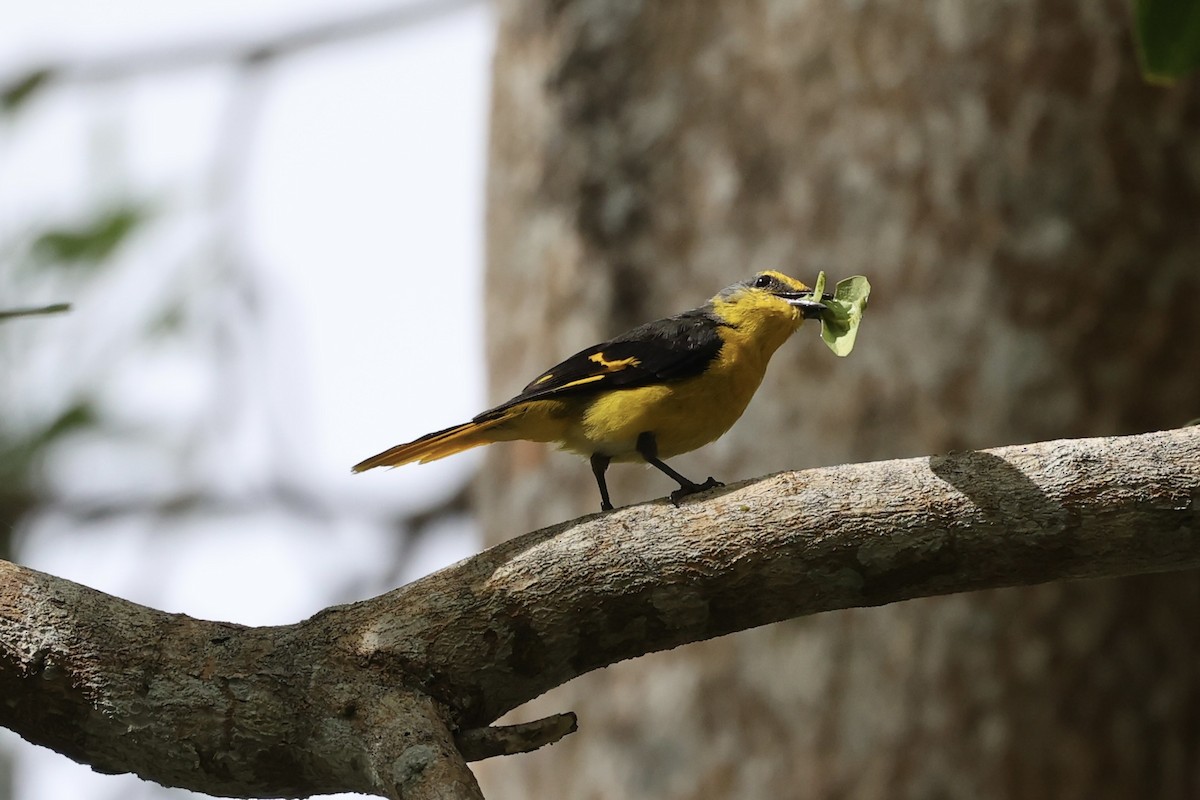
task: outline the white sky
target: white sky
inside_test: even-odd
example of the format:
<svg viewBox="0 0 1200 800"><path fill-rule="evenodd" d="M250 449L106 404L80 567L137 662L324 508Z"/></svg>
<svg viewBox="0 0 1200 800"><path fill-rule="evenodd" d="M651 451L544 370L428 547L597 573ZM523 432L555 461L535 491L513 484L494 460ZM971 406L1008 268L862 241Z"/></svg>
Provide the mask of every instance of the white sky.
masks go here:
<svg viewBox="0 0 1200 800"><path fill-rule="evenodd" d="M282 454L254 430L235 440L227 469L212 470L220 491L237 493L239 483L272 468L281 469L330 505L332 518L305 522L268 510L226 518L189 521L165 536L151 522L96 525L82 536L64 519L45 519L21 542L21 563L160 608L250 624L288 623L305 617L359 584L388 589L398 580L387 572L395 542L375 520L392 510L418 507L454 489L478 463L471 455L424 466L350 476L349 465L393 444L469 418L484 406L480 313L484 163L493 21L486 4L405 31L320 49L271 68L247 163L237 235L269 298L256 358L240 368L261 370L250 427L284 427ZM93 92L55 91L38 100L14 124L0 123L0 240L11 233L12 220L88 206L100 186L130 179L175 203L192 203L178 188L203 182L229 95L228 73L212 69L137 80ZM0 80L48 55L110 53L129 47L271 31L375 6L326 0L171 0L40 0L36 3L1 1ZM184 797L127 776L100 776L0 730L0 745L17 751L16 799ZM108 389L131 420L185 412L216 390L203 370L174 357L114 363ZM151 458L118 465L100 442L50 464L59 480L101 492L160 481ZM112 355L80 335L44 365L24 365L14 379L26 392L54 397L62 374L87 370ZM155 297L154 279L109 286L58 323L67 332ZM475 531L459 524L422 539L405 564L405 580L469 553ZM157 231L131 259L186 258L205 235L186 222ZM94 135L99 120L118 134L121 169L96 172ZM451 318L425 299L430 288L459 304ZM73 298L8 298L0 274L0 306Z"/></svg>

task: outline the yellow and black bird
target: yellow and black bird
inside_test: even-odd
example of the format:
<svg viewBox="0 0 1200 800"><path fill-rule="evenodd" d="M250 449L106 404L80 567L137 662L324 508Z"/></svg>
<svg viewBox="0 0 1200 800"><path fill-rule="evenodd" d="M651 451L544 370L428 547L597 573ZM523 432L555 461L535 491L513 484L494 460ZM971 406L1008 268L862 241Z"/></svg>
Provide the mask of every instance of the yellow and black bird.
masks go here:
<svg viewBox="0 0 1200 800"><path fill-rule="evenodd" d="M354 466L353 471L436 460L487 443L516 440L559 443L559 447L588 457L600 491L602 511L613 509L604 475L611 461L644 461L678 482L680 488L671 494L671 500L723 485L711 477L698 485L671 468L662 459L694 450L722 436L742 414L760 384L771 356L807 318L819 317L827 308L808 286L779 272L767 271L722 290L702 307L639 326L607 342L585 349L535 378L520 394L466 422L389 449Z"/></svg>

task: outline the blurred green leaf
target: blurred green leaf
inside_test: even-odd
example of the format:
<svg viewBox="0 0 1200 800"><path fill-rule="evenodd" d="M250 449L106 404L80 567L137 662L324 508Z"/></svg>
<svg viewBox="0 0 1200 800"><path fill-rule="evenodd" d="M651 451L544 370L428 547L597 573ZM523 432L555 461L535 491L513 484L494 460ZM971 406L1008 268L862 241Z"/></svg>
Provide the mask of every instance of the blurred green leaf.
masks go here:
<svg viewBox="0 0 1200 800"><path fill-rule="evenodd" d="M5 85L0 88L0 111L11 113L17 110L40 90L45 87L54 75L53 71L48 68L39 68L31 71Z"/></svg>
<svg viewBox="0 0 1200 800"><path fill-rule="evenodd" d="M92 266L107 259L149 216L142 210L132 205L120 205L100 212L92 219L73 227L59 227L49 229L34 241L33 253L43 261L73 266Z"/></svg>
<svg viewBox="0 0 1200 800"><path fill-rule="evenodd" d="M45 425L19 438L6 440L0 437L0 480L7 484L24 485L30 464L45 447L68 434L100 424L100 419L92 403L87 400L80 400Z"/></svg>
<svg viewBox="0 0 1200 800"><path fill-rule="evenodd" d="M1135 33L1144 76L1149 82L1170 83L1200 67L1200 3L1195 0L1136 0L1135 17Z"/></svg>
<svg viewBox="0 0 1200 800"><path fill-rule="evenodd" d="M95 426L98 422L99 418L92 404L87 401L80 401L66 410L41 431L34 441L39 446L44 446L59 438L84 428Z"/></svg>
<svg viewBox="0 0 1200 800"><path fill-rule="evenodd" d="M179 333L185 327L188 316L183 303L175 301L168 304L157 317L151 320L147 330L148 335L155 338Z"/></svg>

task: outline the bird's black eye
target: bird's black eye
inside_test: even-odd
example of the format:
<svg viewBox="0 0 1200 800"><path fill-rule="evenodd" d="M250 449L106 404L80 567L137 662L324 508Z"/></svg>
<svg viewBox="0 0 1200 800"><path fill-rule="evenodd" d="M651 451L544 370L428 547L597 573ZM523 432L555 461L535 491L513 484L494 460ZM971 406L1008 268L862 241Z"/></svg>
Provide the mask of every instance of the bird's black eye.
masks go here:
<svg viewBox="0 0 1200 800"><path fill-rule="evenodd" d="M772 283L772 278L768 275L759 275L754 281L752 285L756 288L768 288Z"/></svg>

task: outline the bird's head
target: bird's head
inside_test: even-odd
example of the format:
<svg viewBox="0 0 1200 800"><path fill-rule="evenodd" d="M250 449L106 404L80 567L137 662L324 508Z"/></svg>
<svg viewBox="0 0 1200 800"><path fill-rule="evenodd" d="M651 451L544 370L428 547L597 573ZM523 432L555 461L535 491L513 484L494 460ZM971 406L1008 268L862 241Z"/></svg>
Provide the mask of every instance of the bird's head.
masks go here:
<svg viewBox="0 0 1200 800"><path fill-rule="evenodd" d="M771 326L787 325L792 330L799 327L805 319L818 318L827 307L820 300L833 298L829 293L824 298L816 298L811 288L798 280L776 271L764 271L747 280L729 286L712 299L713 308L724 320L734 325Z"/></svg>

